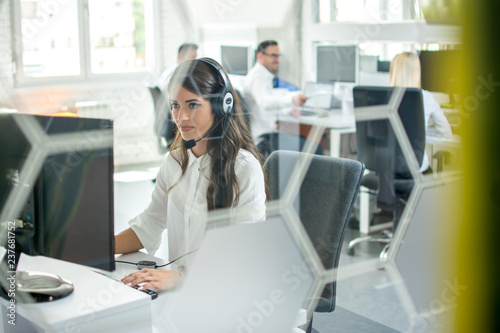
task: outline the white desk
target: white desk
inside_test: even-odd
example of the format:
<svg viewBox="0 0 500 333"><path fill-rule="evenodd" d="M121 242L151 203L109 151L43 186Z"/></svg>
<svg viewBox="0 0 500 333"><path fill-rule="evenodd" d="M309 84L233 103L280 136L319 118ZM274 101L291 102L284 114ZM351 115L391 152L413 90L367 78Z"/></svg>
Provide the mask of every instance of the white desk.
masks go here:
<svg viewBox="0 0 500 333"><path fill-rule="evenodd" d="M354 113L346 113L339 109L335 109L324 114L327 116L320 116L316 115L295 117L291 116L280 116L278 121L288 123L302 124L314 126L321 126L325 127L329 130L330 140L330 156L336 157L340 157L341 138L341 134L352 133L356 132Z"/></svg>
<svg viewBox="0 0 500 333"><path fill-rule="evenodd" d="M156 320L159 316L154 315L161 313L165 308L165 304L160 302L153 301L151 306L153 317L153 321L152 325L153 329L153 333L160 333L165 332L164 323L162 319ZM116 260L136 262L140 260L151 260L160 265L166 263L166 261L142 252L137 252L118 256L117 255ZM292 333L303 333L304 331L297 327L307 324L307 311L304 309L300 309L296 318L294 325L295 327ZM132 272L136 271L135 266L121 263L117 263L117 269L112 275L118 277L122 277ZM164 300L169 297L172 297L174 293L178 293L178 289L173 291L167 291L159 292L159 299ZM173 264L170 266L159 268L160 269L171 269L177 266Z"/></svg>
<svg viewBox="0 0 500 333"><path fill-rule="evenodd" d="M151 332L151 298L147 295L94 272L88 267L40 256L33 256L22 255L18 266L18 270L25 270L45 272L55 274L71 281L75 288L72 294L62 299L51 302L30 304L15 303L16 327L4 322L3 332L51 332L131 332ZM1 298L2 310L6 312L7 301Z"/></svg>
<svg viewBox="0 0 500 333"><path fill-rule="evenodd" d="M106 277L93 272L92 268L40 256L31 257L22 255L19 264L19 270L27 270L47 272L55 274L70 280L74 283L75 289L72 294L61 300L45 303L17 305L16 312L16 326L8 325L4 319L2 332L9 333L32 333L45 332L49 333L86 332L121 332L129 333L156 332L160 333L165 332L163 317L153 315L163 310L164 303L157 301L151 301L149 296ZM153 260L159 265L167 263L166 261L142 252L137 252L129 254L116 256L116 260L135 262L142 260ZM108 275L117 278L121 278L137 270L135 265L120 263L116 263L116 270ZM294 326L300 326L307 323L306 310L300 310ZM0 298L2 317L6 316L7 301ZM164 291L159 293L159 298L165 299L178 291ZM172 267L163 267L158 269L171 269L175 267L173 263ZM296 327L293 332L304 332Z"/></svg>
<svg viewBox="0 0 500 333"><path fill-rule="evenodd" d="M172 298L180 290L175 290L171 291L166 291L158 292L158 301L153 301L151 305L153 320L152 326L154 333L160 333L165 332L165 324L163 316L159 315L167 308L165 301L168 302L168 297ZM136 252L134 253L117 256L116 260L136 262L140 260L149 260L154 261L159 265L166 264L165 260L158 258L142 252ZM112 275L119 278L136 271L135 265L116 263L116 270ZM296 327L292 333L303 333L303 331L297 327L307 324L307 314L306 310L302 309L299 311L294 324ZM159 268L160 269L172 269L177 266L173 264L170 266Z"/></svg>

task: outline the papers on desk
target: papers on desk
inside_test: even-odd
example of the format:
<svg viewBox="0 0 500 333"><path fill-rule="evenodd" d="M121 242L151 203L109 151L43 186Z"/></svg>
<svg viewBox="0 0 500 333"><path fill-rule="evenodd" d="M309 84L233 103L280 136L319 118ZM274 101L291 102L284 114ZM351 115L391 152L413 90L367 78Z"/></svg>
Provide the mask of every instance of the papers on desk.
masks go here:
<svg viewBox="0 0 500 333"><path fill-rule="evenodd" d="M354 114L345 114L340 110L333 110L326 113L319 113L311 115L306 116L294 117L289 115L283 116L278 116L278 121L290 123L304 124L314 126L322 126L331 129L338 129L355 128L355 119Z"/></svg>
<svg viewBox="0 0 500 333"><path fill-rule="evenodd" d="M304 104L301 109L314 110L328 110L333 108L333 102L334 98L333 93L333 84L318 83L312 82L307 82L304 89L304 95L308 98Z"/></svg>

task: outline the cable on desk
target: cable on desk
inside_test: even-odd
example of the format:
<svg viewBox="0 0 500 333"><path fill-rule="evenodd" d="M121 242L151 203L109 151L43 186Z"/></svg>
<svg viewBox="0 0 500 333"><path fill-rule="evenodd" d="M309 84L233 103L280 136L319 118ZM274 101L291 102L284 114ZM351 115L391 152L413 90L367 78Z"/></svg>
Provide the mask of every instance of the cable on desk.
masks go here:
<svg viewBox="0 0 500 333"><path fill-rule="evenodd" d="M195 250L189 252L171 261L166 264L162 265L156 265L155 268L157 268L167 266L171 264L185 256L192 253L197 251L199 249L195 249Z"/></svg>
<svg viewBox="0 0 500 333"><path fill-rule="evenodd" d="M195 250L189 252L183 255L182 255L175 259L165 264L161 265L157 265L156 262L152 261L140 261L136 263L132 262L117 260L115 260L115 263L122 263L135 265L139 268L137 269L148 268L154 268L154 269L167 266L171 264L184 257L185 256L197 251L199 249L195 249Z"/></svg>
<svg viewBox="0 0 500 333"><path fill-rule="evenodd" d="M123 261L115 260L115 263L123 263L136 265L138 263Z"/></svg>

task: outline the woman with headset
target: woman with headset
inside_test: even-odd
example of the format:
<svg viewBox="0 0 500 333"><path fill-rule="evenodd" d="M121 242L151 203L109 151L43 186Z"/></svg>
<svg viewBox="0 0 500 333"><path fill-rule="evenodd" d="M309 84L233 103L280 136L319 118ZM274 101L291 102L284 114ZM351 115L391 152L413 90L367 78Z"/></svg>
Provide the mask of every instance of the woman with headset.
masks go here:
<svg viewBox="0 0 500 333"><path fill-rule="evenodd" d="M246 221L261 221L265 219L265 204L268 192L258 150L244 121L240 100L235 93L225 72L217 62L209 58L201 58L182 63L174 72L168 88L172 115L178 129L173 143L158 173L151 201L146 210L129 222L130 228L115 236L115 253L129 253L144 248L151 254L155 253L160 244L162 231L168 228L168 243L170 260L179 259L178 263L185 264L190 256L182 257L198 249L205 230L208 212L220 208L230 208L229 212L238 214ZM169 270L143 269L127 276L121 281L135 285L146 282L143 288L167 289L177 285L183 273L182 264L180 269Z"/></svg>

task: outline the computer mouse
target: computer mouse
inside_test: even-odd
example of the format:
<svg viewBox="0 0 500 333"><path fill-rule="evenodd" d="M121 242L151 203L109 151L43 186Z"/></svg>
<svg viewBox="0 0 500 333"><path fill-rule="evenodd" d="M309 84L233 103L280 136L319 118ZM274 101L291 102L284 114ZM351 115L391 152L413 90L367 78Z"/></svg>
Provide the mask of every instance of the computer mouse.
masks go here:
<svg viewBox="0 0 500 333"><path fill-rule="evenodd" d="M26 271L17 271L15 279L17 295L15 296L26 294L30 296L34 302L47 302L57 300L65 297L71 294L74 289L73 283L56 275L42 272ZM15 297L20 299L20 301L31 302L31 298Z"/></svg>

